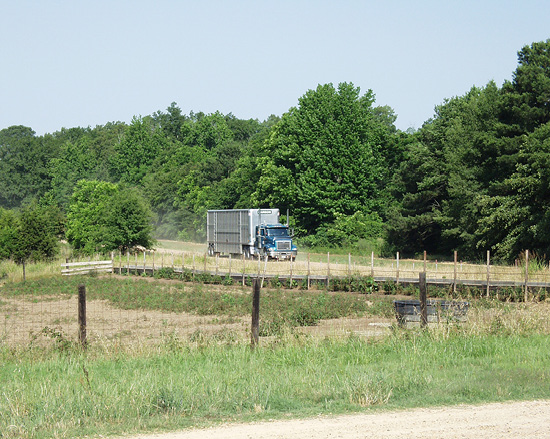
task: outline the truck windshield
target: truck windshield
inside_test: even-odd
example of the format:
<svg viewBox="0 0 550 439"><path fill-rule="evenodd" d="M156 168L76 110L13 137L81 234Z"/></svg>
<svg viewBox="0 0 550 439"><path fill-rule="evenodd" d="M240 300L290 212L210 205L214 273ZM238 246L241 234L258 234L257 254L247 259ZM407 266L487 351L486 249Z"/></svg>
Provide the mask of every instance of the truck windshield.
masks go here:
<svg viewBox="0 0 550 439"><path fill-rule="evenodd" d="M268 229L268 236L279 237L288 237L288 229L286 228L274 228L272 229Z"/></svg>

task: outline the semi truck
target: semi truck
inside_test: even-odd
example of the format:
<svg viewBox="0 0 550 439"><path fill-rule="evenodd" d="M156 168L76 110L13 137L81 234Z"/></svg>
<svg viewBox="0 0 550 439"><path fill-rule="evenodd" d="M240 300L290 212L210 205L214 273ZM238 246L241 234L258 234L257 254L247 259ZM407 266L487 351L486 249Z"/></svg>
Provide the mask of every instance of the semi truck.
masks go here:
<svg viewBox="0 0 550 439"><path fill-rule="evenodd" d="M207 232L208 254L212 256L222 254L243 255L247 258L256 257L262 258L266 257L279 260L295 258L297 254L297 249L292 240L292 232L288 224L280 224L279 219L279 209L228 209L224 210L208 210L207 215Z"/></svg>

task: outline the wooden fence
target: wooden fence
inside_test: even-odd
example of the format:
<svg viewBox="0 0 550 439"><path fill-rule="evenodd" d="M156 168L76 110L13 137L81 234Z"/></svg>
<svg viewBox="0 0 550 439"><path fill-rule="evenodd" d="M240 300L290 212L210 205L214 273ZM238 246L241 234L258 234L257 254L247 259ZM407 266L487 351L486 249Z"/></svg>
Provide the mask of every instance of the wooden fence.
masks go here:
<svg viewBox="0 0 550 439"><path fill-rule="evenodd" d="M68 263L64 264L64 274L72 274L103 270L123 275L136 274L156 275L161 270L172 270L175 275L185 273L193 279L197 276L206 274L211 276L228 277L244 283L247 278L278 279L291 283L299 282L310 287L312 283L330 285L332 280L353 277L371 277L376 282L394 282L398 284L418 284L419 273L426 273L427 284L447 286L455 291L459 285L483 289L488 295L491 288L522 288L526 294L529 289L550 288L550 267L540 265L538 261L529 262L529 254L527 250L521 262L514 265L495 265L491 263L491 255L488 251L485 263L473 263L460 261L455 251L452 262L447 261L429 260L425 251L423 259L401 259L399 253L392 259L375 258L374 253L368 256L304 254L296 261L273 261L265 259L248 260L241 257L210 257L206 254L179 252L141 252L141 253L111 254L111 260L107 261Z"/></svg>

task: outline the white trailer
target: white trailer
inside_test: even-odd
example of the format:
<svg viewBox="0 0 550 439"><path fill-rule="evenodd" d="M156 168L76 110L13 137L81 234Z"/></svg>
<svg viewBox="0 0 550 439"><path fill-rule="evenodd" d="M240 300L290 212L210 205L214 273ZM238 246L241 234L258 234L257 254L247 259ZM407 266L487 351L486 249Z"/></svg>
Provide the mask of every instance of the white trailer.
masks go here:
<svg viewBox="0 0 550 439"><path fill-rule="evenodd" d="M209 255L222 254L230 254L239 255L243 254L248 258L255 255L266 255L273 258L282 259L296 256L296 247L292 245L292 240L288 226L279 223L279 209L232 209L228 210L208 210L207 215L207 233L208 251Z"/></svg>

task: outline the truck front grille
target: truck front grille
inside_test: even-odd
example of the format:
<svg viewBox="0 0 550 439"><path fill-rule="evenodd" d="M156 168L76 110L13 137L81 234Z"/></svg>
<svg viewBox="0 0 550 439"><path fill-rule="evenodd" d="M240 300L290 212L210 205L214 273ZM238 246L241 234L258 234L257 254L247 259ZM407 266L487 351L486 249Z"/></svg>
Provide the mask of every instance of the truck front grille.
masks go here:
<svg viewBox="0 0 550 439"><path fill-rule="evenodd" d="M277 250L291 250L291 241L277 241Z"/></svg>

